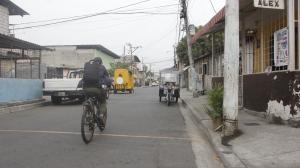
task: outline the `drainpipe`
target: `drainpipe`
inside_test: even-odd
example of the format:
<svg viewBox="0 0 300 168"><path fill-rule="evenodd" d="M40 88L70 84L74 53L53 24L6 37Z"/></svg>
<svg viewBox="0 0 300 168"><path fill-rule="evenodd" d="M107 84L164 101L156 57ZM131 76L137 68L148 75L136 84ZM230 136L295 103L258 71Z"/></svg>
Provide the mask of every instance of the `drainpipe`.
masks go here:
<svg viewBox="0 0 300 168"><path fill-rule="evenodd" d="M235 134L237 130L238 126L238 101L239 79L239 21L239 1L235 0L226 0L225 21L225 37L224 72L224 92L223 107L223 111L224 127L222 135L222 144L226 138L231 136Z"/></svg>
<svg viewBox="0 0 300 168"><path fill-rule="evenodd" d="M264 42L264 9L260 9L261 11L260 13L261 17L260 15L261 19L260 32L260 47L261 63L261 71L259 72L264 72L264 46L265 48L264 44L265 40Z"/></svg>
<svg viewBox="0 0 300 168"><path fill-rule="evenodd" d="M242 45L242 54L241 58L242 64L241 83L240 82L241 86L241 91L242 93L241 92L242 97L241 104L242 102L241 107L245 106L244 105L244 75L247 74L247 61L246 44L246 36L245 23L244 19L241 19L242 21L241 33L242 37L241 35Z"/></svg>
<svg viewBox="0 0 300 168"><path fill-rule="evenodd" d="M42 57L42 52L43 51L39 50L39 65L38 69L39 79L43 79L42 75L41 74L41 69L42 63L41 65Z"/></svg>
<svg viewBox="0 0 300 168"><path fill-rule="evenodd" d="M290 71L294 71L295 69L295 9L294 11L295 5L294 0L288 0L288 23L289 41L289 60L288 70Z"/></svg>
<svg viewBox="0 0 300 168"><path fill-rule="evenodd" d="M212 37L211 38L212 42L211 46L212 44L212 67L211 65L212 73L212 78L214 75L214 33L212 33Z"/></svg>

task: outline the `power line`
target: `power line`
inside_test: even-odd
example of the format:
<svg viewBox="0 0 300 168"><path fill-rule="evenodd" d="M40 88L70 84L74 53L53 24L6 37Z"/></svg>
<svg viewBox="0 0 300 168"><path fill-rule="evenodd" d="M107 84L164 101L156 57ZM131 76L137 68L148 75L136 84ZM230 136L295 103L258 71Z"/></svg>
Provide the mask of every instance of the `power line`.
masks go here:
<svg viewBox="0 0 300 168"><path fill-rule="evenodd" d="M14 30L28 29L31 28L41 27L53 25L69 22L80 20L101 15L111 12L121 9L136 5L150 1L152 0L144 0L139 2L138 2L123 6L109 10L105 11L106 12L101 12L93 14L80 16L66 20L54 22L52 23L43 24L39 25L30 26L19 28L15 28Z"/></svg>
<svg viewBox="0 0 300 168"><path fill-rule="evenodd" d="M53 19L41 20L29 22L22 23L16 24L10 24L13 26L23 25L27 24L42 23L54 21L56 21L70 19L82 17L86 16L90 16L92 14L87 14L85 15L80 15L68 17L57 18ZM123 12L136 11L148 9L156 9L165 8L173 6L177 6L179 4L169 4L171 5L166 5L156 6L148 8L141 8L133 9L122 11L122 10L118 12Z"/></svg>
<svg viewBox="0 0 300 168"><path fill-rule="evenodd" d="M167 59L165 60L158 61L146 63L143 64L155 64L165 62L173 61L173 59Z"/></svg>
<svg viewBox="0 0 300 168"><path fill-rule="evenodd" d="M146 8L141 8L126 10L129 11L136 11L150 9L155 9L166 8L174 6L177 6L179 4L172 4L168 5L164 5L152 7Z"/></svg>
<svg viewBox="0 0 300 168"><path fill-rule="evenodd" d="M212 9L213 9L216 14L217 12L215 8L214 5L211 0L208 1L210 2Z"/></svg>
<svg viewBox="0 0 300 168"><path fill-rule="evenodd" d="M120 15L130 15L139 14L156 15L172 15L177 14L179 13L171 12L167 13L151 12L112 12L110 13L103 13L100 15L113 15L111 14ZM53 25L59 24L72 21L84 19L89 17L84 17L86 18L74 19L68 20L57 22L52 23L44 24L37 25L24 27L11 29L13 30L17 30L28 29L32 28L43 27ZM101 14L97 15L98 16Z"/></svg>

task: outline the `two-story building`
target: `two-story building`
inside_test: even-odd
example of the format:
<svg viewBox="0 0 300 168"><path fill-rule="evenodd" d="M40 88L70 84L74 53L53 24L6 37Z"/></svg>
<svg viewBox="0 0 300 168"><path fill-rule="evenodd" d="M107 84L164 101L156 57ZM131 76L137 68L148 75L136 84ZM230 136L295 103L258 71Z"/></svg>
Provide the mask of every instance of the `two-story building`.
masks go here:
<svg viewBox="0 0 300 168"><path fill-rule="evenodd" d="M28 13L9 0L0 0L0 104L6 104L10 103L37 100L42 98L42 82L40 79L41 66L40 65L41 59L40 55L42 50L47 48L26 41L15 38L14 36L10 34L9 25L9 16L21 16L28 15Z"/></svg>

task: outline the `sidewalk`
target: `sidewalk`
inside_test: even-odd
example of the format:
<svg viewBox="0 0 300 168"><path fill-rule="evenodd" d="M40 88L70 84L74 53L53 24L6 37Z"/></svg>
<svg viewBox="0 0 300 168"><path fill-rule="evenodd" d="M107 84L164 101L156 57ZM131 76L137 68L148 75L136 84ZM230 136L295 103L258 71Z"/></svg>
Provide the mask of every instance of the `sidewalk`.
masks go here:
<svg viewBox="0 0 300 168"><path fill-rule="evenodd" d="M42 106L46 104L46 100L44 99L37 99L39 100L25 101L21 102L17 102L6 104L0 104L0 115L3 114L11 113L26 110L31 109Z"/></svg>
<svg viewBox="0 0 300 168"><path fill-rule="evenodd" d="M294 128L284 125L277 125L269 124L266 119L250 115L242 110L239 113L239 128L243 134L228 143L233 146L227 147L222 145L221 140L220 133L217 133L212 130L212 123L209 117L206 113L207 100L207 96L202 96L198 98L192 98L192 93L182 89L181 94L181 98L183 102L193 115L199 122L199 126L203 128L212 145L215 149L224 163L225 167L234 168L300 168L300 129Z"/></svg>

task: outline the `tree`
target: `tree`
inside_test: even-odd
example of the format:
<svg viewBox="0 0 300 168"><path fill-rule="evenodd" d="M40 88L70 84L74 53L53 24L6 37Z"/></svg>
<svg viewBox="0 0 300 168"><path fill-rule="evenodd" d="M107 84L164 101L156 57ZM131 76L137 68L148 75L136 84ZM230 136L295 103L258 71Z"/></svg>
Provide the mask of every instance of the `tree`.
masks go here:
<svg viewBox="0 0 300 168"><path fill-rule="evenodd" d="M212 36L208 34L209 35L205 35L198 39L197 40L192 46L192 54L194 59L212 53ZM176 52L179 59L182 63L187 64L189 63L188 59L187 48L186 37L183 37L177 46L176 51ZM222 31L214 33L214 48L222 48L224 44L224 33Z"/></svg>

